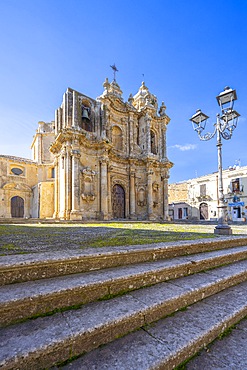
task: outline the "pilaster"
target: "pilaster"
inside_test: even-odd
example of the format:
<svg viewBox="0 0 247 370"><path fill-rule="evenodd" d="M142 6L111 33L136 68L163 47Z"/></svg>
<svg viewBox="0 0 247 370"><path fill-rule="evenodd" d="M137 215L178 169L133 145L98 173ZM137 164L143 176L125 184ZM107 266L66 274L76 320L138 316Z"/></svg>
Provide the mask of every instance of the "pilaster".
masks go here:
<svg viewBox="0 0 247 370"><path fill-rule="evenodd" d="M71 153L72 155L72 207L70 215L70 219L73 220L81 220L82 218L82 213L80 210L80 174L79 170L80 162L80 151L76 149L73 149Z"/></svg>
<svg viewBox="0 0 247 370"><path fill-rule="evenodd" d="M147 113L145 117L146 129L146 142L147 154L151 153L151 140L150 131L151 119L149 115Z"/></svg>
<svg viewBox="0 0 247 370"><path fill-rule="evenodd" d="M101 183L100 190L100 197L101 203L100 201L101 208L100 210L102 219L105 220L109 219L108 218L108 189L107 172L107 168L108 158L106 157L102 157L100 160L100 185Z"/></svg>
<svg viewBox="0 0 247 370"><path fill-rule="evenodd" d="M147 205L148 219L151 220L153 219L153 203L152 186L152 179L153 173L152 169L148 169L147 174Z"/></svg>
<svg viewBox="0 0 247 370"><path fill-rule="evenodd" d="M168 220L169 218L169 208L168 191L168 181L169 177L168 175L164 175L162 178L163 180L163 218L164 220Z"/></svg>
<svg viewBox="0 0 247 370"><path fill-rule="evenodd" d="M56 157L54 163L55 178L54 187L54 211L53 218L57 219L58 218L59 210L59 162L58 157Z"/></svg>
<svg viewBox="0 0 247 370"><path fill-rule="evenodd" d="M133 167L131 167L130 170L130 218L132 219L136 219L136 202L135 185L135 172Z"/></svg>

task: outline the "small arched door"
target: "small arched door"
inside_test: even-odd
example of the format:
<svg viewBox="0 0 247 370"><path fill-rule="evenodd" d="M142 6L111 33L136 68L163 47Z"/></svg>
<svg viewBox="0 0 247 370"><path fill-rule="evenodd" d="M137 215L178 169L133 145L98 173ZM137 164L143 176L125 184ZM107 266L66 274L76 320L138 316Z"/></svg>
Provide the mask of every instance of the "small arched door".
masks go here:
<svg viewBox="0 0 247 370"><path fill-rule="evenodd" d="M125 218L125 192L122 186L117 184L115 185L114 185L112 193L112 206L113 218L116 219L116 218L119 219Z"/></svg>
<svg viewBox="0 0 247 370"><path fill-rule="evenodd" d="M11 198L11 216L14 218L23 218L24 216L24 199L18 196L15 196Z"/></svg>
<svg viewBox="0 0 247 370"><path fill-rule="evenodd" d="M206 203L201 203L199 210L200 210L200 220L207 220L208 218L208 204Z"/></svg>

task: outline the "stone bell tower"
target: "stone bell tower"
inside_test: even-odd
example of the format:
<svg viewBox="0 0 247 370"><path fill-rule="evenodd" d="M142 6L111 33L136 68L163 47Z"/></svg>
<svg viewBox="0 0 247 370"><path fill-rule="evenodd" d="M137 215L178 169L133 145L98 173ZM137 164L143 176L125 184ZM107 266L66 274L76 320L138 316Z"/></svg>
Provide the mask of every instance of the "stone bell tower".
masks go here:
<svg viewBox="0 0 247 370"><path fill-rule="evenodd" d="M107 220L114 219L159 220L168 218L168 186L169 170L173 164L168 160L166 150L166 131L169 120L164 103L159 108L156 96L151 94L143 82L136 95L130 94L128 101L124 102L121 89L114 76L114 80L110 83L107 78L103 85L104 91L97 99L93 99L72 89L68 88L64 95L62 105L56 110L55 119L55 138L50 148L54 158L55 175L54 198L54 217L67 220L96 219Z"/></svg>

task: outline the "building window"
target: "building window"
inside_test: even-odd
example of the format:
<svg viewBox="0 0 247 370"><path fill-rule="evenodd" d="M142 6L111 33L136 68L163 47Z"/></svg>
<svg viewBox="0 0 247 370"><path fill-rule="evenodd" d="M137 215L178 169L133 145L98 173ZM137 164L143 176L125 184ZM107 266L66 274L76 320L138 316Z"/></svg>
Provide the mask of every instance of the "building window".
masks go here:
<svg viewBox="0 0 247 370"><path fill-rule="evenodd" d="M183 212L184 214L183 213L184 218L188 218L188 208L186 207L184 209L183 207Z"/></svg>
<svg viewBox="0 0 247 370"><path fill-rule="evenodd" d="M51 178L55 178L55 168L53 168L55 167L51 168Z"/></svg>
<svg viewBox="0 0 247 370"><path fill-rule="evenodd" d="M151 130L150 132L151 144L151 153L156 154L157 154L156 141L155 133Z"/></svg>
<svg viewBox="0 0 247 370"><path fill-rule="evenodd" d="M201 196L206 196L206 184L202 184L201 186L200 184L200 196L203 197Z"/></svg>
<svg viewBox="0 0 247 370"><path fill-rule="evenodd" d="M238 177L237 179L233 180L232 183L232 192L239 192L240 190L240 182Z"/></svg>
<svg viewBox="0 0 247 370"><path fill-rule="evenodd" d="M23 170L19 168L15 167L11 169L12 174L17 175L18 176L23 174Z"/></svg>
<svg viewBox="0 0 247 370"><path fill-rule="evenodd" d="M136 135L137 133L136 139L138 147L140 144L139 133L139 129L137 126Z"/></svg>
<svg viewBox="0 0 247 370"><path fill-rule="evenodd" d="M118 150L122 150L123 148L123 146L122 131L118 126L114 126L112 130L112 140L114 147Z"/></svg>

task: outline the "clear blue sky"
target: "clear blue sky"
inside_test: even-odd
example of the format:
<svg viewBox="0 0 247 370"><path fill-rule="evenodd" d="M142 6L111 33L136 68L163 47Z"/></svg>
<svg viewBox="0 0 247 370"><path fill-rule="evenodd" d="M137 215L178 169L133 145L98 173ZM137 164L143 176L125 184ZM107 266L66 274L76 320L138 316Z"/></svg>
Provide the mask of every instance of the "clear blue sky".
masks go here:
<svg viewBox="0 0 247 370"><path fill-rule="evenodd" d="M237 90L238 99L234 106L241 115L238 126L233 135L232 139L223 143L223 168L233 165L240 158L242 166L247 164L247 0L114 0L95 1L73 0L0 0L0 154L13 155L30 158L30 145L39 121L50 121L54 119L54 111L62 103L62 96L68 86L95 98L103 92L102 84L106 76L112 79L111 64L116 63L119 70L117 79L126 101L130 93L136 94L143 78L152 93L156 95L160 104L163 100L167 107L167 113L171 119L167 133L168 158L175 164L171 171L170 182L180 181L215 172L217 168L216 141L202 142L192 128L189 119L199 107L211 118L208 123L208 131L212 131L219 109L215 98L227 85Z"/></svg>

